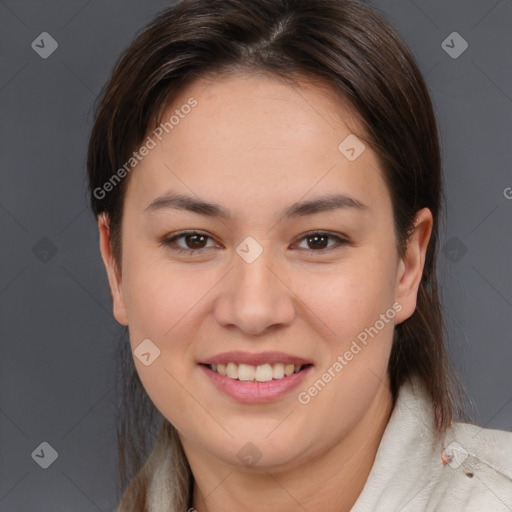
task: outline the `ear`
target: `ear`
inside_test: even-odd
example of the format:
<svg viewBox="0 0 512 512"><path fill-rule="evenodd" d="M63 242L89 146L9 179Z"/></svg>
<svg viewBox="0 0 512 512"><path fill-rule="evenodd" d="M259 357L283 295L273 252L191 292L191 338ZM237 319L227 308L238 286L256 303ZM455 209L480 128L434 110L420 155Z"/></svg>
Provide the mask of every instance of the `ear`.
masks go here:
<svg viewBox="0 0 512 512"><path fill-rule="evenodd" d="M122 288L121 274L117 267L117 265L113 256L108 217L104 214L98 216L98 225L100 241L100 250L102 259L106 269L112 297L113 301L113 312L114 316L119 323L123 325L128 325L124 298Z"/></svg>
<svg viewBox="0 0 512 512"><path fill-rule="evenodd" d="M433 219L431 211L427 208L423 208L416 213L413 231L411 232L404 256L400 259L398 267L397 281L396 300L401 304L402 308L396 315L396 323L399 324L411 316L414 312L416 308L418 290L422 277L426 253L432 230L433 224Z"/></svg>

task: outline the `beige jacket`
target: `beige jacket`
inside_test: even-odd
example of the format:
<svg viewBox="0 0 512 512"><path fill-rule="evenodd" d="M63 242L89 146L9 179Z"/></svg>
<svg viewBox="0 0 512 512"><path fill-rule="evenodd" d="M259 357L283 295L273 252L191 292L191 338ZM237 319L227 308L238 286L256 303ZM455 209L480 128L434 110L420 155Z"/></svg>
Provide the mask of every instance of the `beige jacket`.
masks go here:
<svg viewBox="0 0 512 512"><path fill-rule="evenodd" d="M420 381L414 380L401 387L396 404L384 433L372 468L365 485L351 512L512 512L512 432L486 429L470 424L454 423L438 441L435 434L433 413L430 400ZM187 512L175 510L170 498L169 476L172 465L169 457L159 454L157 470L153 474L148 493L148 512Z"/></svg>

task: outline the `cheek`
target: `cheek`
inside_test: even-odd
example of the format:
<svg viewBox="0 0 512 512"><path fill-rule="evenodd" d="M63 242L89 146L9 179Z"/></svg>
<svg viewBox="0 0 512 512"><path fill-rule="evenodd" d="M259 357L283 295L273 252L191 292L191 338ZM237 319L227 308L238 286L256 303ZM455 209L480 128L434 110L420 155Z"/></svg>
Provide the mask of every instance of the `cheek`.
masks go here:
<svg viewBox="0 0 512 512"><path fill-rule="evenodd" d="M392 265L387 263L383 258L378 258L369 251L367 256L362 253L344 261L342 265L331 271L308 276L307 280L297 280L297 294L326 325L331 332L329 337L338 339L347 339L347 335L355 336L366 327L374 324L377 319L391 307L394 301L394 283Z"/></svg>
<svg viewBox="0 0 512 512"><path fill-rule="evenodd" d="M204 418L205 412L184 390L183 384L190 379L193 343L200 320L197 315L201 309L201 300L212 287L215 281L207 272L202 277L190 271L184 272L178 270L167 262L157 261L148 253L147 257L134 250L126 259L124 276L123 277L131 348L134 352L142 341L148 339L158 348L158 355L150 365L146 366L134 356L135 367L144 388L156 408L179 429L186 426L186 418ZM187 385L187 389L193 397L197 395L191 387ZM178 411L190 411L185 416Z"/></svg>
<svg viewBox="0 0 512 512"><path fill-rule="evenodd" d="M194 305L199 303L214 285L216 280L216 273L200 270L192 265L188 267L173 265L164 258L156 258L148 251L146 255L134 250L126 261L123 279L125 300L130 327L145 336L151 334L159 338L166 337L182 319L193 312Z"/></svg>

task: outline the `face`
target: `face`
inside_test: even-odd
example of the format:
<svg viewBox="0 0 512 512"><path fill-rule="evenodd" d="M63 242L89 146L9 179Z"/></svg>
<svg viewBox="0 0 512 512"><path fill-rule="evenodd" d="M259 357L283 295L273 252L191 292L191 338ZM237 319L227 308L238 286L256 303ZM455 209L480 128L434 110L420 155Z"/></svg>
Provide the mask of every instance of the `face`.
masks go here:
<svg viewBox="0 0 512 512"><path fill-rule="evenodd" d="M259 75L238 75L194 82L176 98L163 116L164 123L178 109L180 120L158 138L149 133L157 143L131 172L126 192L122 230L122 265L117 273L111 257L106 226L100 218L102 251L112 289L115 317L129 328L131 349L146 355L133 358L142 383L157 408L177 428L186 449L233 466L244 467L243 455L261 456L260 467L283 468L305 462L338 444L359 425L387 383L386 373L394 326L413 314L430 229L429 210L420 212L415 233L404 258L398 257L391 200L376 155L365 142L355 115L328 89L315 85L288 85L274 77ZM184 108L192 97L198 103L192 108ZM218 364L216 372L206 364Z"/></svg>

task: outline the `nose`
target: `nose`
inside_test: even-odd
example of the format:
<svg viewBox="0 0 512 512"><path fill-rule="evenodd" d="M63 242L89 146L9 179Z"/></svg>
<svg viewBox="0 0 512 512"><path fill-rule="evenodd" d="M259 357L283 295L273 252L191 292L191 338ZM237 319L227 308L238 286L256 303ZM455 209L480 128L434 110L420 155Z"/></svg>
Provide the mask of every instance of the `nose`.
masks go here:
<svg viewBox="0 0 512 512"><path fill-rule="evenodd" d="M237 254L234 255L234 267L224 280L215 304L214 315L218 323L224 327L236 327L245 333L253 335L258 335L283 326L290 325L294 318L296 313L294 293L288 286L286 276L282 266L278 267L272 259L271 250L267 248L256 260L249 263Z"/></svg>

